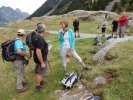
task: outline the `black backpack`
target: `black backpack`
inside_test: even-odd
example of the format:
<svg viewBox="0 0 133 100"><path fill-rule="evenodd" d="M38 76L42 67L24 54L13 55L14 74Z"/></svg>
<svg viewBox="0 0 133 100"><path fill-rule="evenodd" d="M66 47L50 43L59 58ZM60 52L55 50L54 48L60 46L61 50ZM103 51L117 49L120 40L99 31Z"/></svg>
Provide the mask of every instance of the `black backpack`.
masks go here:
<svg viewBox="0 0 133 100"><path fill-rule="evenodd" d="M30 50L34 50L34 46L32 44L32 38L36 33L36 31L34 31L30 33L26 36L26 41L25 41L28 46L30 49Z"/></svg>
<svg viewBox="0 0 133 100"><path fill-rule="evenodd" d="M19 39L15 39L13 40L8 40L2 43L1 45L2 51L2 57L4 62L4 60L9 61L13 61L17 58L16 57L14 50L14 45L16 40L17 40Z"/></svg>

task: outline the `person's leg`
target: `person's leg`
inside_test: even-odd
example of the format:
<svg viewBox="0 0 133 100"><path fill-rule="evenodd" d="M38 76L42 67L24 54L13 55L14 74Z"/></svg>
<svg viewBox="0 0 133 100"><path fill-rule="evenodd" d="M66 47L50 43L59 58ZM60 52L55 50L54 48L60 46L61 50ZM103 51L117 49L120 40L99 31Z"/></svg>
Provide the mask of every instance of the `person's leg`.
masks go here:
<svg viewBox="0 0 133 100"><path fill-rule="evenodd" d="M22 67L22 72L23 78L22 83L23 85L27 85L28 83L28 81L25 76L25 67L26 66Z"/></svg>
<svg viewBox="0 0 133 100"><path fill-rule="evenodd" d="M77 29L78 37L80 37L79 28L78 26Z"/></svg>
<svg viewBox="0 0 133 100"><path fill-rule="evenodd" d="M102 28L102 36L105 36L105 28Z"/></svg>
<svg viewBox="0 0 133 100"><path fill-rule="evenodd" d="M67 68L66 62L67 64L66 60L67 48L62 48L64 49L60 50L60 54L62 59L62 64L64 68L65 73L66 71L66 66Z"/></svg>
<svg viewBox="0 0 133 100"><path fill-rule="evenodd" d="M74 27L74 32L76 38L76 27Z"/></svg>
<svg viewBox="0 0 133 100"><path fill-rule="evenodd" d="M121 38L121 26L119 26L119 38Z"/></svg>
<svg viewBox="0 0 133 100"><path fill-rule="evenodd" d="M114 31L112 31L112 39L114 36Z"/></svg>
<svg viewBox="0 0 133 100"><path fill-rule="evenodd" d="M117 28L115 34L116 32L116 39L118 36L118 31Z"/></svg>
<svg viewBox="0 0 133 100"><path fill-rule="evenodd" d="M123 27L125 26L121 27L121 37L124 38L125 36L125 27Z"/></svg>
<svg viewBox="0 0 133 100"><path fill-rule="evenodd" d="M43 81L43 77L45 70L46 69L42 68L40 64L37 64L36 67L35 71L36 73L36 92L42 92L42 87L40 83Z"/></svg>
<svg viewBox="0 0 133 100"><path fill-rule="evenodd" d="M13 62L14 66L16 70L17 80L17 87L16 87L18 91L19 92L23 92L27 90L29 88L25 88L24 90L23 85L22 83L24 78L24 72L23 74L24 70L24 66L22 60L16 60L14 61Z"/></svg>
<svg viewBox="0 0 133 100"><path fill-rule="evenodd" d="M73 56L83 67L84 68L88 70L91 69L87 66L86 66L81 58L82 57L78 57L80 56L75 52L77 51L73 50L71 51Z"/></svg>

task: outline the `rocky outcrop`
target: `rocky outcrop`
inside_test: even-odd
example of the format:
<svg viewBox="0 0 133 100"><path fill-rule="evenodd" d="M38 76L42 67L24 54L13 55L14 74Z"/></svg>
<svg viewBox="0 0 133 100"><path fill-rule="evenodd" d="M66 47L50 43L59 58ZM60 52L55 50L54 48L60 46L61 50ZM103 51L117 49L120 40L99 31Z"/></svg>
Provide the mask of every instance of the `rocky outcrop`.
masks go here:
<svg viewBox="0 0 133 100"><path fill-rule="evenodd" d="M121 2L119 1L121 0L113 0L113 1L109 3L110 4L106 6L105 10L108 11L112 11L112 9L115 3Z"/></svg>
<svg viewBox="0 0 133 100"><path fill-rule="evenodd" d="M107 83L107 79L103 77L99 76L101 77L98 77L94 80L93 85L95 87L97 87L105 85Z"/></svg>
<svg viewBox="0 0 133 100"><path fill-rule="evenodd" d="M121 42L125 42L129 40L133 40L133 36L126 36L125 38L121 38L113 39L115 38L110 39L106 42L104 43L102 47L93 57L93 61L95 61L99 64L102 64L104 62L105 56L117 43Z"/></svg>

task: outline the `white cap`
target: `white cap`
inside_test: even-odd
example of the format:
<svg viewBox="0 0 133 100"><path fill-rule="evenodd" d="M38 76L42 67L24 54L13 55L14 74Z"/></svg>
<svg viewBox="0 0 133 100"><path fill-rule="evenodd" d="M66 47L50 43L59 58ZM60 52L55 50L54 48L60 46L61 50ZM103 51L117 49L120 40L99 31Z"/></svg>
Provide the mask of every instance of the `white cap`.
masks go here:
<svg viewBox="0 0 133 100"><path fill-rule="evenodd" d="M23 29L19 29L18 32L18 34L25 35L26 34L24 30Z"/></svg>

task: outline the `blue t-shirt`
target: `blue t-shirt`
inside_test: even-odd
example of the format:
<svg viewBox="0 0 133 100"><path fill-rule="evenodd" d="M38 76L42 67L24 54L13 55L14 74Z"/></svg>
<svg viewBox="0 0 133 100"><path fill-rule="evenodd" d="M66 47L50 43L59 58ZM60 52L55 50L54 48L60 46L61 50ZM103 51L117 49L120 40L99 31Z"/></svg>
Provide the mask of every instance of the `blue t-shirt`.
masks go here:
<svg viewBox="0 0 133 100"><path fill-rule="evenodd" d="M14 39L16 40L14 46L14 50L17 55L17 49L19 49L20 48L23 52L28 53L26 49L26 45L18 38Z"/></svg>

